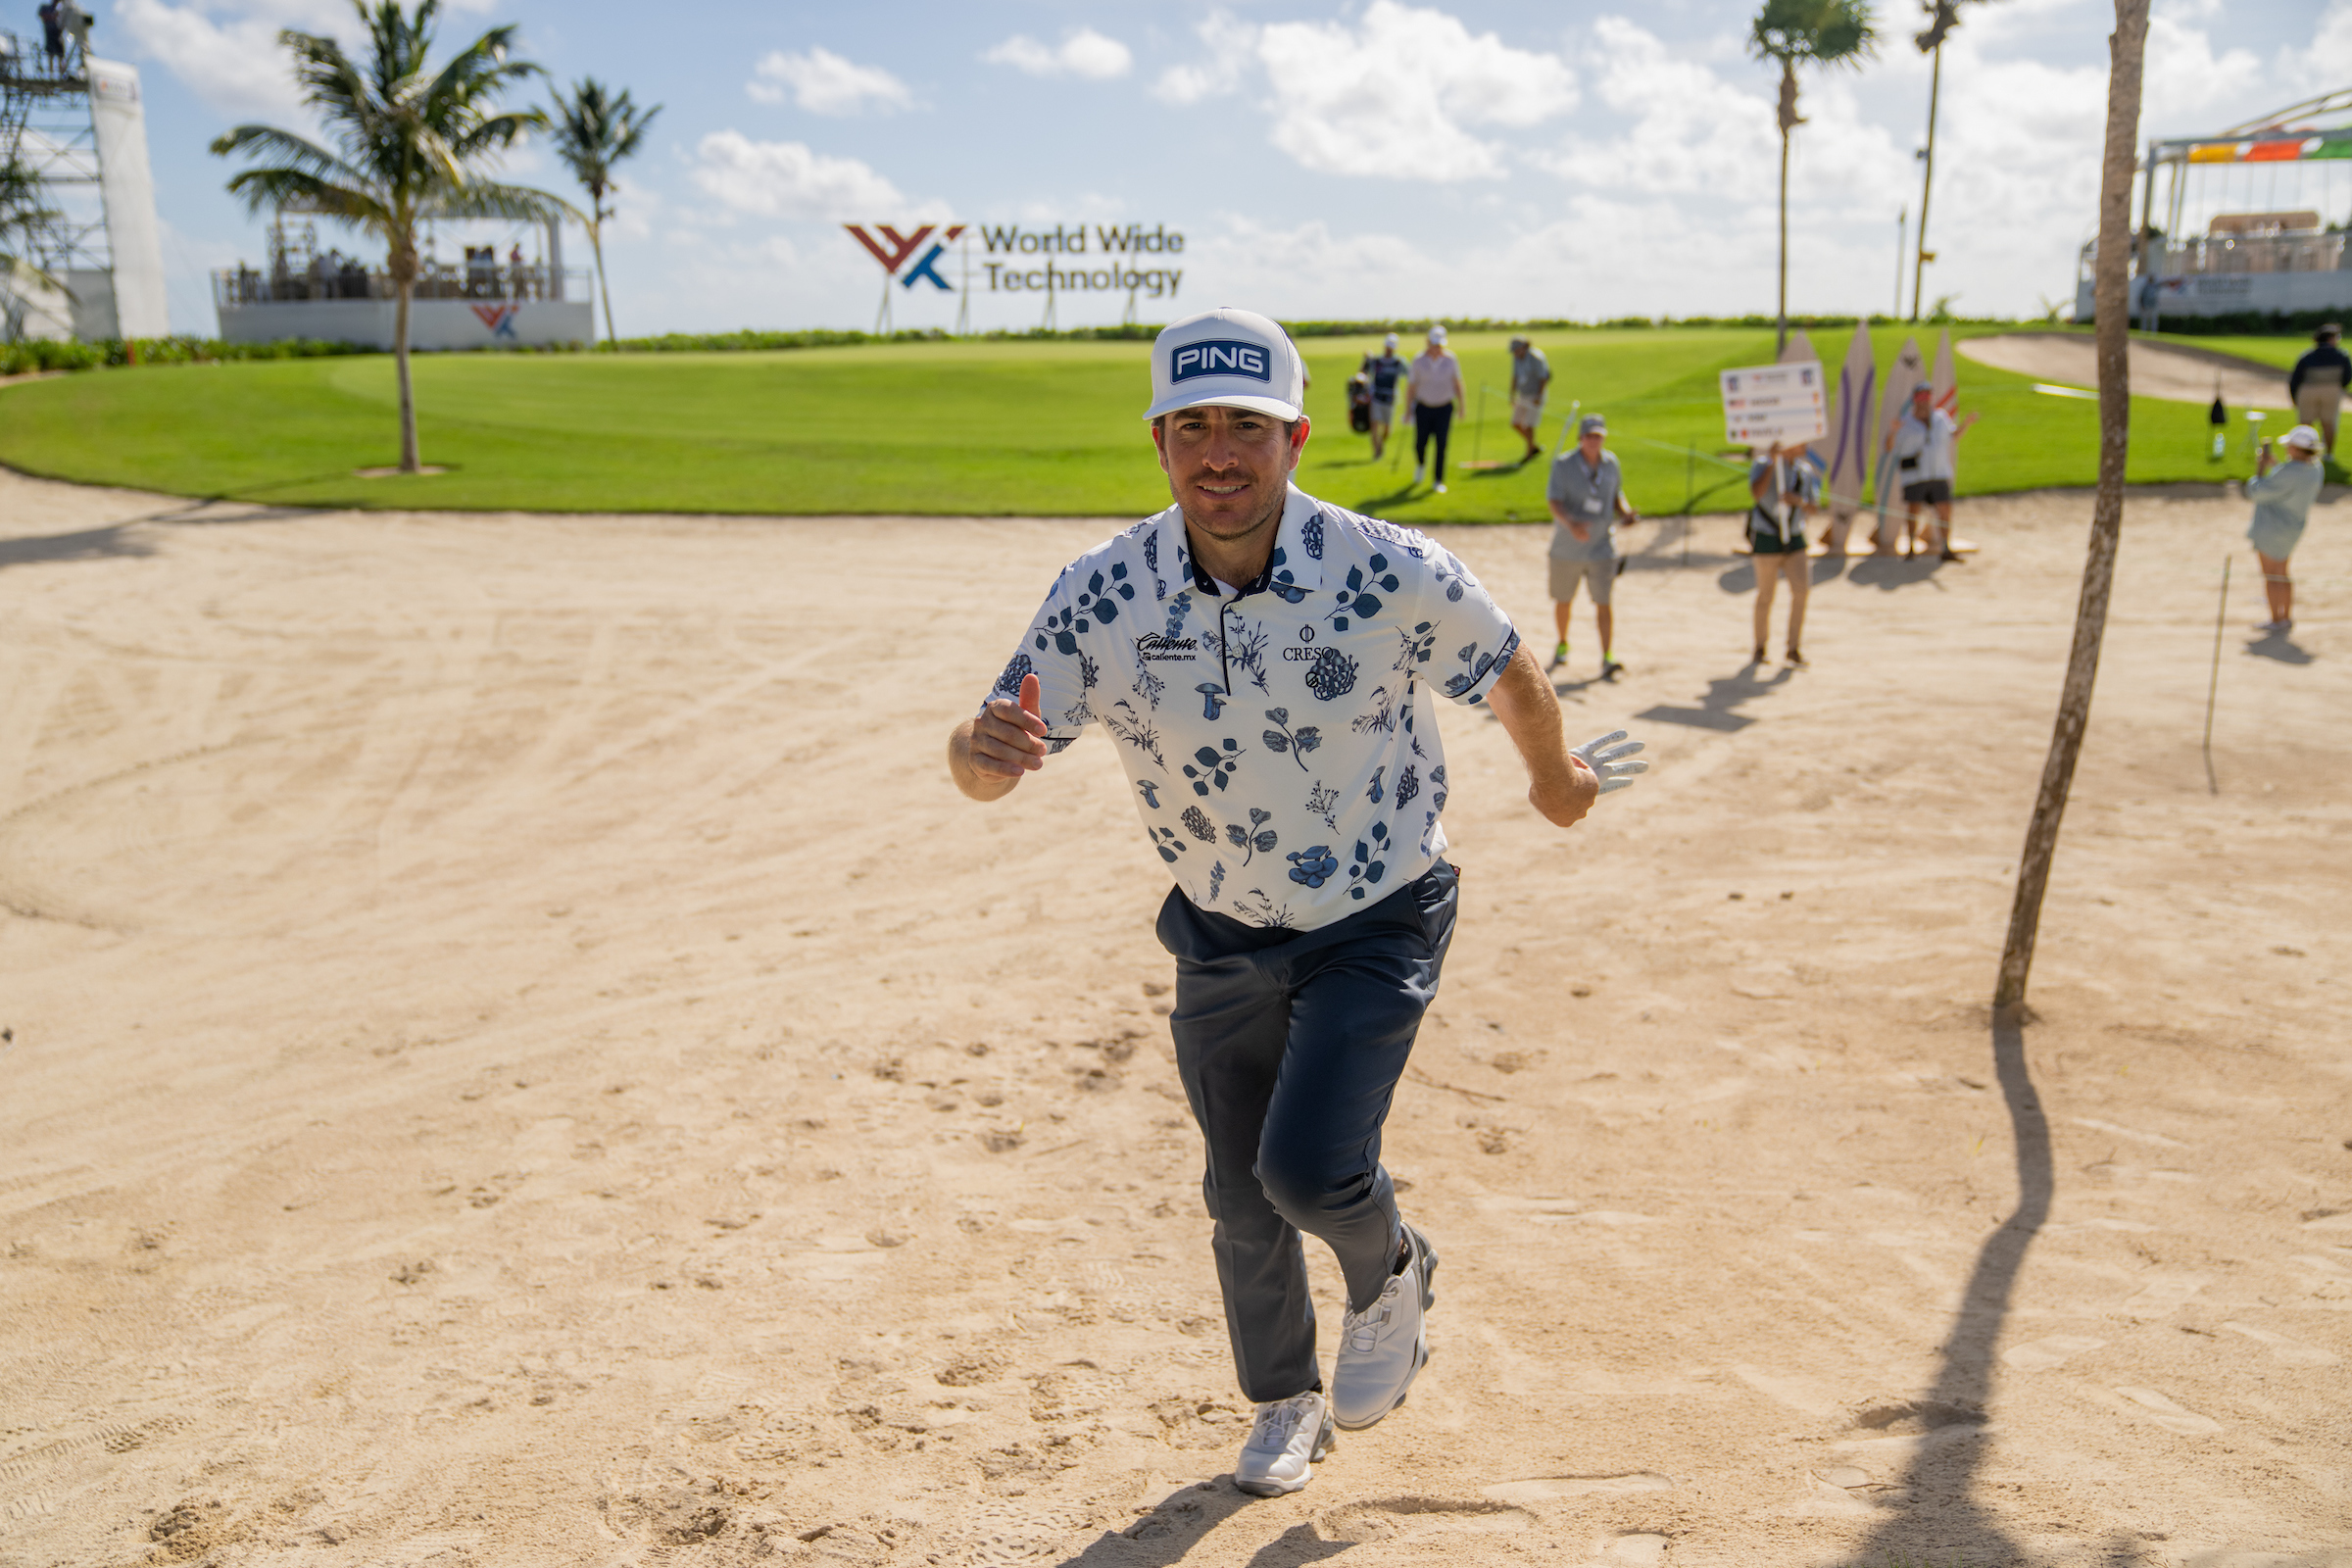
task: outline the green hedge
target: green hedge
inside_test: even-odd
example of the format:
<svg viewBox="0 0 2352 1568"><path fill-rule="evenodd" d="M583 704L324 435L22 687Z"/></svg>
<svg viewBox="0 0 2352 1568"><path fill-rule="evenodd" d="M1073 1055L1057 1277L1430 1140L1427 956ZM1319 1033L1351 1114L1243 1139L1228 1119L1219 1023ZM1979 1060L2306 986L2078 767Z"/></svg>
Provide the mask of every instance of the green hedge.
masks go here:
<svg viewBox="0 0 2352 1568"><path fill-rule="evenodd" d="M35 371L76 370L130 364L133 346L140 365L307 359L377 352L356 344L300 339L262 343L230 343L220 340L173 336L129 340L111 339L95 342L28 340L0 344L0 374L18 374Z"/></svg>
<svg viewBox="0 0 2352 1568"><path fill-rule="evenodd" d="M2340 322L2352 317L2352 310L2334 309L2323 311L2278 312L2245 311L2216 315L2159 314L2158 324L2163 334L2192 336L2265 336L2312 333L2325 324Z"/></svg>

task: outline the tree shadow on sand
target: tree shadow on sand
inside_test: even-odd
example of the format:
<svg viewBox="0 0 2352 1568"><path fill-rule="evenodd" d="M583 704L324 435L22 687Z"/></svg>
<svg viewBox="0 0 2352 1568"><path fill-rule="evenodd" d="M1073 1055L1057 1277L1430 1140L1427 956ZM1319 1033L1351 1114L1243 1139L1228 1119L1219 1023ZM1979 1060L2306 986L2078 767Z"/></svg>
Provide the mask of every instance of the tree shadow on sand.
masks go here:
<svg viewBox="0 0 2352 1568"><path fill-rule="evenodd" d="M155 554L154 544L132 533L133 524L118 524L67 533L0 540L0 569L22 565L146 557Z"/></svg>
<svg viewBox="0 0 2352 1568"><path fill-rule="evenodd" d="M1993 1359L2026 1253L2049 1215L2054 1190L2051 1143L2045 1114L2029 1072L2022 1027L1996 1018L1991 1035L1994 1065L2012 1126L2019 1196L2016 1210L1984 1242L1941 1351L1941 1366L1931 1390L1904 1408L1865 1414L1864 1423L1903 1424L1921 1432L1917 1449L1889 1494L1890 1516L1874 1528L1855 1561L1876 1568L1890 1562L2008 1563L2025 1560L2025 1548L1975 1496L1975 1479L1987 1451L1984 1412L1992 1390ZM2130 1542L2117 1542L2118 1563L2139 1560Z"/></svg>

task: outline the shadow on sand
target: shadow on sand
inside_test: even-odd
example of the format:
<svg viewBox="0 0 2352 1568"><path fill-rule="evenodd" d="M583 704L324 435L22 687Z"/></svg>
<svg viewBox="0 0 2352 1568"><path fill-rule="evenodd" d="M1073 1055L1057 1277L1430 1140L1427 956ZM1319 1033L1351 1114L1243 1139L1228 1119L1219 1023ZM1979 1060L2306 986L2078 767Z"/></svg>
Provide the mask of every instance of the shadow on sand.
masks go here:
<svg viewBox="0 0 2352 1568"><path fill-rule="evenodd" d="M30 564L146 557L155 554L155 545L131 532L136 524L126 523L61 534L0 540L0 569Z"/></svg>
<svg viewBox="0 0 2352 1568"><path fill-rule="evenodd" d="M1764 665L1751 662L1731 676L1713 680L1696 708L1659 705L1636 714L1635 718L1727 732L1737 731L1756 721L1754 716L1734 711L1739 707L1758 697L1766 695L1790 679L1795 671L1786 666L1766 679L1759 677Z"/></svg>
<svg viewBox="0 0 2352 1568"><path fill-rule="evenodd" d="M1889 1562L2006 1563L2025 1560L2025 1548L1975 1496L1975 1480L1986 1452L1984 1413L1992 1388L1993 1359L2026 1253L2049 1216L2054 1191L2051 1142L2045 1114L2028 1068L2023 1031L2017 1023L1996 1019L1990 1035L1994 1066L2012 1127L2019 1197L2016 1209L1984 1243L1945 1343L1933 1388L1906 1409L1876 1412L1890 1429L1898 1423L1921 1434L1916 1452L1888 1497L1889 1517L1873 1529L1857 1561L1878 1568ZM2132 1542L2121 1540L2109 1561L2127 1564L2140 1560Z"/></svg>
<svg viewBox="0 0 2352 1568"><path fill-rule="evenodd" d="M2317 656L2296 644L2288 632L2271 632L2262 634L2245 644L2243 651L2249 655L2294 665L2304 665L2314 662Z"/></svg>
<svg viewBox="0 0 2352 1568"><path fill-rule="evenodd" d="M1056 1568L1172 1568L1228 1519L1255 1500L1236 1489L1228 1475L1213 1482L1181 1488L1162 1500L1154 1510L1122 1533L1105 1532L1076 1553L1061 1559ZM1308 1525L1298 1525L1265 1545L1252 1561L1291 1563L1310 1562L1347 1548L1348 1543L1323 1543Z"/></svg>
<svg viewBox="0 0 2352 1568"><path fill-rule="evenodd" d="M149 525L197 527L254 523L311 516L319 510L200 499L110 525L59 534L0 540L0 569L20 565L152 557L159 549L156 537L137 531Z"/></svg>

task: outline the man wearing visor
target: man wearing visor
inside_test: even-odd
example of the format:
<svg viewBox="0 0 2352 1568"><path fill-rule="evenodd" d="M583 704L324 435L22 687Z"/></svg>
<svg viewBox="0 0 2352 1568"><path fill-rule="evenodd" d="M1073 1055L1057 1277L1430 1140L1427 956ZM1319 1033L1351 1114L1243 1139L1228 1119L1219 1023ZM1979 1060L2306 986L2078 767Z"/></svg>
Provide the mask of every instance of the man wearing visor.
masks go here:
<svg viewBox="0 0 2352 1568"><path fill-rule="evenodd" d="M1171 324L1152 348L1152 437L1176 504L1078 558L1057 578L981 710L953 733L949 760L957 788L977 802L1001 799L1098 722L1127 771L1147 838L1174 879L1156 932L1176 960L1176 1063L1207 1152L1203 1188L1237 1376L1256 1414L1234 1472L1237 1486L1262 1496L1298 1491L1339 1429L1369 1428L1401 1403L1429 1352L1424 1327L1439 1254L1402 1215L1380 1155L1381 1130L1452 935L1458 897L1441 819L1450 792L1434 699L1490 704L1527 765L1536 811L1565 829L1643 767L1621 732L1569 752L1555 697L1507 616L1455 557L1424 536L1312 499L1291 483L1309 435L1298 351L1272 319L1226 308ZM1301 1234L1331 1247L1347 1284L1332 1377L1322 1375Z"/></svg>

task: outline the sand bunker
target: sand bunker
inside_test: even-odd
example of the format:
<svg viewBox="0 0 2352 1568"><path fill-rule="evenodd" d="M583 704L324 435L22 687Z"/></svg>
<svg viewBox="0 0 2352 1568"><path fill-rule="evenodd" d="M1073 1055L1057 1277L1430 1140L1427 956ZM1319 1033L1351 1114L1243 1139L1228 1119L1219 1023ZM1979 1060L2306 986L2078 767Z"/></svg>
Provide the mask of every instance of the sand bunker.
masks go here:
<svg viewBox="0 0 2352 1568"><path fill-rule="evenodd" d="M2345 1051L2352 531L2339 502L2314 516L2295 638L2249 644L2259 597L2241 568L2224 644L2215 798L2197 757L2219 568L2244 524L2234 501L2133 501L2093 722L2043 922L2034 1028L1996 1038L1984 1010L2070 631L2088 497L1963 502L1976 564L1819 564L1808 672L1746 668L1749 567L1728 556L1738 518L1703 518L1687 569L1669 521L1616 587L1623 681L1596 685L1587 611L1563 697L1575 739L1629 725L1658 766L1569 835L1538 821L1498 725L1447 708L1461 932L1388 1133L1404 1205L1446 1250L1431 1365L1395 1417L1343 1443L1298 1497L1249 1501L1225 1480L1242 1435L1151 918L1165 886L1099 735L989 809L949 788L943 737L997 672L1054 570L1106 529L1084 521L276 514L0 477L0 1565L375 1564L1158 1568L1871 1564L2334 1564L2352 1547L2352 1148ZM1548 627L1542 530L1446 531L1526 628Z"/></svg>
<svg viewBox="0 0 2352 1568"><path fill-rule="evenodd" d="M2233 360L2226 364L2169 346L2134 340L2129 346L2131 388L2133 395L2199 404L2209 404L2218 392L2231 409L2289 410L2285 372L2268 370ZM2054 333L2022 333L1967 339L1953 345L1962 358L2062 385L2090 389L2097 386L2095 345L2088 336Z"/></svg>

